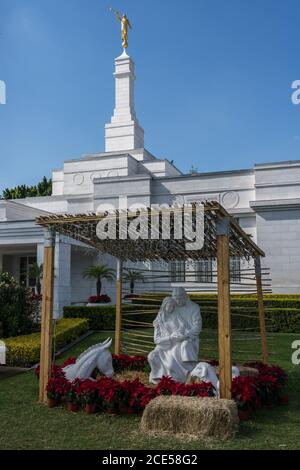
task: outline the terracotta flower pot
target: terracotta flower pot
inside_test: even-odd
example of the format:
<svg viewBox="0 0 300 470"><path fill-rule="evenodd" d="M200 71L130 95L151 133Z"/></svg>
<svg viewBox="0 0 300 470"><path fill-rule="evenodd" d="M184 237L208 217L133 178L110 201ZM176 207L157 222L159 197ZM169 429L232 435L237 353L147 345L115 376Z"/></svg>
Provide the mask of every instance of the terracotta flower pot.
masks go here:
<svg viewBox="0 0 300 470"><path fill-rule="evenodd" d="M238 410L238 414L240 421L246 421L250 419L251 415L252 414L250 409L246 410Z"/></svg>
<svg viewBox="0 0 300 470"><path fill-rule="evenodd" d="M121 402L118 405L119 413L122 414L127 414L127 409L128 407L124 404Z"/></svg>
<svg viewBox="0 0 300 470"><path fill-rule="evenodd" d="M94 404L86 404L85 407L85 413L88 414L94 414L96 409L96 405Z"/></svg>
<svg viewBox="0 0 300 470"><path fill-rule="evenodd" d="M57 406L58 405L58 401L55 399L48 398L48 406L49 408L53 408Z"/></svg>
<svg viewBox="0 0 300 470"><path fill-rule="evenodd" d="M74 412L78 412L79 408L79 405L76 403L69 402L68 401L67 406L68 411Z"/></svg>

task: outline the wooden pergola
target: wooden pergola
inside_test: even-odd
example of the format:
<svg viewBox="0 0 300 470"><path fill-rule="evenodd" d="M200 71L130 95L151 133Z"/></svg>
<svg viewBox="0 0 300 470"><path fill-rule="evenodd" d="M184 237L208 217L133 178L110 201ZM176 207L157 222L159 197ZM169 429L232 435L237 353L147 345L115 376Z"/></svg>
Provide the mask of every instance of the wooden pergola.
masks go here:
<svg viewBox="0 0 300 470"><path fill-rule="evenodd" d="M174 237L174 212L181 211L184 218L184 209L171 207L159 210L156 215L160 221L159 230L154 239L150 237L152 208L141 210L135 214L127 211L116 211L111 214L104 213L100 214L93 213L72 215L72 214L44 216L38 218L37 223L45 228L45 240L41 340L40 375L40 401L46 401L46 387L51 371L51 359L53 304L55 234L58 233L77 240L98 250L116 257L117 261L115 348L115 354L120 353L122 322L122 264L126 261L150 261L199 260L212 258L217 260L218 312L219 371L220 389L220 397L225 398L231 398L232 371L231 338L230 293L230 257L236 257L254 260L259 319L262 348L262 358L264 362L268 362L261 268L261 259L265 254L242 229L234 218L216 201L191 204L191 215L195 216L197 205L204 204L204 243L202 248L198 250L186 250L187 239ZM121 232L124 228L124 218L128 224L138 215L143 215L148 221L148 237L133 239L121 237ZM116 220L116 239L100 239L97 235L97 224L110 216ZM162 232L162 219L169 211L170 229L170 236L166 239Z"/></svg>

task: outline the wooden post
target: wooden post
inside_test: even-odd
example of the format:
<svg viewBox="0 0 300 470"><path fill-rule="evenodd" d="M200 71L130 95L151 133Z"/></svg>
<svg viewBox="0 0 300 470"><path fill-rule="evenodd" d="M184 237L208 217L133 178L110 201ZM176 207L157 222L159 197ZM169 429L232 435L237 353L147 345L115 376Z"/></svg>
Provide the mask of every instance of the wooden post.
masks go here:
<svg viewBox="0 0 300 470"><path fill-rule="evenodd" d="M262 283L261 266L261 257L257 256L255 259L255 272L257 291L258 310L259 316L260 330L262 350L262 359L264 364L268 364L268 353L266 333L265 318L264 306L263 295Z"/></svg>
<svg viewBox="0 0 300 470"><path fill-rule="evenodd" d="M117 268L116 291L116 311L115 334L115 354L120 354L121 348L121 338L122 316L122 261L118 259L117 262Z"/></svg>
<svg viewBox="0 0 300 470"><path fill-rule="evenodd" d="M219 219L217 222L217 267L218 289L218 327L219 349L219 372L220 394L220 398L231 399L232 375L231 335L230 297L230 264L229 241L229 235L230 223L228 218L224 217Z"/></svg>
<svg viewBox="0 0 300 470"><path fill-rule="evenodd" d="M43 281L42 302L41 325L41 338L40 361L39 393L39 402L47 402L47 395L46 391L47 383L51 373L52 341L53 302L54 282L54 263L55 241L55 233L46 229L45 234L44 261L43 264Z"/></svg>

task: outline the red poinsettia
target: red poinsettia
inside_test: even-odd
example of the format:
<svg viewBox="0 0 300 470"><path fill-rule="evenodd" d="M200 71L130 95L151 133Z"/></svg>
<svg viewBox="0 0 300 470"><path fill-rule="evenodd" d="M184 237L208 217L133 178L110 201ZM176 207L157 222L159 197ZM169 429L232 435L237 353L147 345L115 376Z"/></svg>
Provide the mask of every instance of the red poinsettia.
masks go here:
<svg viewBox="0 0 300 470"><path fill-rule="evenodd" d="M112 355L113 359L113 367L115 372L119 372L124 370L128 370L143 371L145 368L147 364L147 357L143 356L131 356L123 354L116 355L114 354Z"/></svg>
<svg viewBox="0 0 300 470"><path fill-rule="evenodd" d="M256 377L240 376L233 379L232 384L232 397L237 403L239 409L244 410L262 406L260 400L257 387L257 382Z"/></svg>
<svg viewBox="0 0 300 470"><path fill-rule="evenodd" d="M158 395L173 395L192 396L205 397L214 396L214 389L212 383L203 383L205 382L200 383L186 384L179 383L175 381L170 377L163 377L158 384L156 389Z"/></svg>
<svg viewBox="0 0 300 470"><path fill-rule="evenodd" d="M56 400L85 405L96 405L107 412L132 414L141 412L152 399L159 395L174 395L208 397L214 396L214 389L211 383L200 383L186 384L178 383L170 377L163 377L156 387L148 387L137 379L132 381L128 380L119 382L111 378L101 377L97 380L83 380L77 379L71 383L66 380L62 368L75 362L75 357L66 360L61 366L52 365L52 376L48 383L47 389L48 397ZM263 405L270 406L288 403L288 396L282 394L283 388L287 380L287 374L278 366L269 366L259 362L251 362L244 365L255 367L258 371L257 376L240 376L233 379L232 386L232 397L237 403L239 410L247 411L259 408ZM137 370L145 370L147 359L142 356L113 355L115 372L126 369ZM35 372L39 376L39 367Z"/></svg>
<svg viewBox="0 0 300 470"><path fill-rule="evenodd" d="M48 399L52 399L57 401L61 401L65 396L68 391L71 387L71 384L63 377L51 377L48 382L46 390Z"/></svg>
<svg viewBox="0 0 300 470"><path fill-rule="evenodd" d="M86 405L95 404L97 395L97 391L96 382L92 380L88 379L84 380L79 380L79 379L75 382L74 387L75 385L76 401L79 403L85 406Z"/></svg>
<svg viewBox="0 0 300 470"><path fill-rule="evenodd" d="M76 357L71 357L67 359L66 359L61 366L61 368L68 367L66 366L71 365L75 363L76 361Z"/></svg>
<svg viewBox="0 0 300 470"><path fill-rule="evenodd" d="M109 303L111 302L111 298L107 295L105 294L101 294L103 295L98 295L89 297L88 302L91 303L95 304L98 303Z"/></svg>
<svg viewBox="0 0 300 470"><path fill-rule="evenodd" d="M64 377L64 372L62 371L62 367L54 364L52 364L51 369L51 377ZM37 366L34 370L34 372L37 378L39 378L40 372L40 366Z"/></svg>

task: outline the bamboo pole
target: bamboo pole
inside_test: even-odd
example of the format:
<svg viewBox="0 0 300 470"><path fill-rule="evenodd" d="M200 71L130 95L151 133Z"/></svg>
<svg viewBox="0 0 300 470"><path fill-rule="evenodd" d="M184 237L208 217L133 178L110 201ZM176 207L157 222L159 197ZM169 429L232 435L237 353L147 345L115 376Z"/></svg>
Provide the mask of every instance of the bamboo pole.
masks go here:
<svg viewBox="0 0 300 470"><path fill-rule="evenodd" d="M118 259L117 262L117 269L116 292L116 311L115 334L115 354L120 354L121 348L121 338L122 316L122 261Z"/></svg>
<svg viewBox="0 0 300 470"><path fill-rule="evenodd" d="M223 398L231 399L232 373L231 333L230 304L230 267L229 244L229 218L220 218L217 223L217 246L218 286L218 327L219 349L219 371L220 397Z"/></svg>
<svg viewBox="0 0 300 470"><path fill-rule="evenodd" d="M261 262L261 257L257 256L255 259L255 272L257 291L258 310L259 314L260 332L261 337L262 353L262 357L263 363L268 364L268 351L266 335L265 313L264 309L263 292L262 285Z"/></svg>
<svg viewBox="0 0 300 470"><path fill-rule="evenodd" d="M40 361L39 393L39 402L46 402L47 398L46 388L51 372L52 342L53 301L54 281L54 263L55 241L55 235L53 231L46 230L45 235L44 260L43 265L43 291L42 302L41 325L41 338Z"/></svg>

